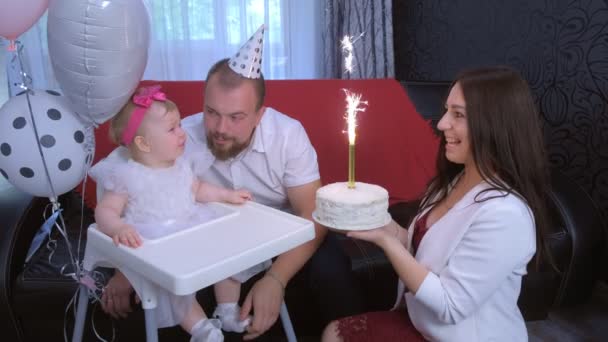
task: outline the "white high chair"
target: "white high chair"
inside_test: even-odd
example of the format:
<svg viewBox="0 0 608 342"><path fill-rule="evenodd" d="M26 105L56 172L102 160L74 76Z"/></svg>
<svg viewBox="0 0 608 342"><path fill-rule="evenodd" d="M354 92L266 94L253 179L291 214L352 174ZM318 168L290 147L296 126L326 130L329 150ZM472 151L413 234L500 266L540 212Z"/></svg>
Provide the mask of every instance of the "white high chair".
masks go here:
<svg viewBox="0 0 608 342"><path fill-rule="evenodd" d="M221 217L156 240L146 240L142 246L136 249L114 245L111 238L96 229L96 225L92 224L88 229L87 240L83 264L84 270L91 270L99 266L118 268L130 281L137 292L144 310L147 342L158 342L156 320L153 312L157 305L157 292L163 288L177 295L190 294L289 250L314 238L314 227L312 221L252 202L243 205L209 204ZM79 294L72 342L81 342L88 303L88 288L81 284ZM288 342L297 341L284 301L280 310L281 319ZM119 147L110 154L107 158L127 158L126 149ZM234 240L235 235L242 237ZM101 193L98 187L98 198Z"/></svg>

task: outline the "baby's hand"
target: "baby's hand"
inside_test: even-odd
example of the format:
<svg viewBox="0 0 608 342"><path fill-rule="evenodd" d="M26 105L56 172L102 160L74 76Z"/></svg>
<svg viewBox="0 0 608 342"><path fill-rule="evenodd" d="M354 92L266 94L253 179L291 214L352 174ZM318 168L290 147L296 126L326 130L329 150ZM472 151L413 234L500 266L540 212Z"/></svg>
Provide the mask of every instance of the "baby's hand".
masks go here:
<svg viewBox="0 0 608 342"><path fill-rule="evenodd" d="M227 202L235 204L240 204L244 203L248 200L252 200L252 196L250 192L246 190L242 189L238 189L238 190L231 191L228 197Z"/></svg>
<svg viewBox="0 0 608 342"><path fill-rule="evenodd" d="M136 248L142 245L142 241L139 234L133 227L129 225L125 225L121 231L116 234L112 237L113 241L116 245L122 244L129 247Z"/></svg>

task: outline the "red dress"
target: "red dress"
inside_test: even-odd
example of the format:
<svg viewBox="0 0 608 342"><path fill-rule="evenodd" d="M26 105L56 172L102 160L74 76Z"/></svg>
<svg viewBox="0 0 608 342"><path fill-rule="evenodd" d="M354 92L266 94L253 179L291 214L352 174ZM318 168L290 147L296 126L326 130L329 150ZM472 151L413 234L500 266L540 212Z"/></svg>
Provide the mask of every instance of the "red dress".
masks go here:
<svg viewBox="0 0 608 342"><path fill-rule="evenodd" d="M407 311L405 307L392 311L384 311L372 312L348 317L338 320L338 335L346 342L365 342L376 341L380 342L397 341L426 341L423 337L412 324ZM419 245L421 240L428 230L427 223L428 215L430 211L428 211L416 221L413 228L412 245L415 254Z"/></svg>

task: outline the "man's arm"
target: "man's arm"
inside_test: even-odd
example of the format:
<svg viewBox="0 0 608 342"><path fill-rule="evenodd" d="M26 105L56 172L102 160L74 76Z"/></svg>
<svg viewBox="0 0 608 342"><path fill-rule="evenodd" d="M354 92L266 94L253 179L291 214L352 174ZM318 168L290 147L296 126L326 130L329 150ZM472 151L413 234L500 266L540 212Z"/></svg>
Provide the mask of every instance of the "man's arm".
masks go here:
<svg viewBox="0 0 608 342"><path fill-rule="evenodd" d="M319 247L326 235L327 231L325 227L320 226L315 223L315 235L314 239L279 256L273 263L266 276L259 280L248 293L241 311L241 319L245 319L253 307L255 312L252 322L244 339L249 340L255 338L270 328L278 318L280 306L283 299L284 288L289 281L305 264ZM314 211L316 191L322 184L317 180L300 186L292 187L287 189L287 196L295 214L306 219L312 220L312 212Z"/></svg>
<svg viewBox="0 0 608 342"><path fill-rule="evenodd" d="M279 256L273 263L271 269L272 273L278 277L285 285L299 271L310 258L321 244L327 233L327 229L319 225L315 222L315 238L312 240L289 251ZM316 191L321 185L320 181L318 180L307 184L287 189L288 198L295 215L299 216L312 221L312 213L315 208L315 203Z"/></svg>

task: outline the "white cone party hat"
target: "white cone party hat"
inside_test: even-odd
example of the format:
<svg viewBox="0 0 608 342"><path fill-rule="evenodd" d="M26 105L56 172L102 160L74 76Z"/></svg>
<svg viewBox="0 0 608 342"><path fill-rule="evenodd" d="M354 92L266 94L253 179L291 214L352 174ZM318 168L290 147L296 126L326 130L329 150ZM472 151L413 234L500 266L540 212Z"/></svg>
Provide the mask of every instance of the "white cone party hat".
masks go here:
<svg viewBox="0 0 608 342"><path fill-rule="evenodd" d="M259 28L228 62L229 66L232 70L246 78L255 79L260 78L261 74L263 38L264 35L265 25L261 25Z"/></svg>

